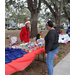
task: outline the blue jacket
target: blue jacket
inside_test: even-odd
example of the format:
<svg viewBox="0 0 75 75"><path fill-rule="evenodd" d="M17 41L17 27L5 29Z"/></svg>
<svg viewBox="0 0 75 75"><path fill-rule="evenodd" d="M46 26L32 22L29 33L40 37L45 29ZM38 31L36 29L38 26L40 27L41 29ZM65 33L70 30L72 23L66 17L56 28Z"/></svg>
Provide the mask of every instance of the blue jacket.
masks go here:
<svg viewBox="0 0 75 75"><path fill-rule="evenodd" d="M67 34L70 33L70 29L68 28L66 32Z"/></svg>

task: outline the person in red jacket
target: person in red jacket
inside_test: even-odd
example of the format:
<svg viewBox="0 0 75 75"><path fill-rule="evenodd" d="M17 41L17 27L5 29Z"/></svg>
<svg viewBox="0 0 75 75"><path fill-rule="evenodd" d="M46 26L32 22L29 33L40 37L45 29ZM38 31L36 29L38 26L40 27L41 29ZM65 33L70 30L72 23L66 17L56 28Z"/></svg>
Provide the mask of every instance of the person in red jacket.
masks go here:
<svg viewBox="0 0 75 75"><path fill-rule="evenodd" d="M30 38L29 35L29 31L30 21L25 21L25 25L22 29L20 33L20 38L22 43L24 42L26 42L24 43L29 42Z"/></svg>

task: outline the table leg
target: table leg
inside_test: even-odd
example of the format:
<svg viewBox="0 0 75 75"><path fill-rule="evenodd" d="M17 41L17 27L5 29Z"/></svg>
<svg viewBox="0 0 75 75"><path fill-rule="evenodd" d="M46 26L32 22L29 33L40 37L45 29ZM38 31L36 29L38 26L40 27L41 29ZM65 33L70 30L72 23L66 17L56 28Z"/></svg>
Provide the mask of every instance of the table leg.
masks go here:
<svg viewBox="0 0 75 75"><path fill-rule="evenodd" d="M38 60L36 59L34 60L39 61L46 63L44 60L44 52L43 54L43 60L41 60L43 61L39 60L39 54L38 56Z"/></svg>
<svg viewBox="0 0 75 75"><path fill-rule="evenodd" d="M43 63L44 61L44 52L43 54Z"/></svg>
<svg viewBox="0 0 75 75"><path fill-rule="evenodd" d="M38 62L39 60L39 54L38 56Z"/></svg>

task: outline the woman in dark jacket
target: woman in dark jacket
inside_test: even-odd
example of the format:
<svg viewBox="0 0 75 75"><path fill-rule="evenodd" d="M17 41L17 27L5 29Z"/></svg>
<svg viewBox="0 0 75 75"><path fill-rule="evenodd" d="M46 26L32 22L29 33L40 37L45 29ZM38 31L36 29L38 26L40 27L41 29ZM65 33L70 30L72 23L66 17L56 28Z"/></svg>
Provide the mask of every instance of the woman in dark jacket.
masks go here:
<svg viewBox="0 0 75 75"><path fill-rule="evenodd" d="M49 30L46 36L45 37L45 53L46 61L48 72L49 75L53 75L53 60L56 53L58 53L59 48L58 39L58 34L56 29L54 28L53 27L53 23L50 21L48 21L46 25L47 29Z"/></svg>

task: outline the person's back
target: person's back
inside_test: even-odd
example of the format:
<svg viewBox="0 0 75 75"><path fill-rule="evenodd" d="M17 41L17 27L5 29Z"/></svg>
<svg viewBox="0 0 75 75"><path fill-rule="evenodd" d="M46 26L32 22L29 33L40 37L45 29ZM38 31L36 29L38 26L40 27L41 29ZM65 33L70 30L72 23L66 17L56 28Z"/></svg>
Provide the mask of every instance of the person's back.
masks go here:
<svg viewBox="0 0 75 75"><path fill-rule="evenodd" d="M58 39L59 37L58 37L58 33L56 29L55 30L51 30L48 32L48 36L50 36L50 37L48 37L44 39L47 41L47 44L49 41L48 41L50 38L54 38L53 46L50 48L51 50L50 51L54 50L56 48L60 45L58 44ZM52 36L51 36L52 35ZM48 38L49 38L49 39Z"/></svg>
<svg viewBox="0 0 75 75"><path fill-rule="evenodd" d="M59 36L57 30L53 30L53 34L55 35L54 47L56 46L57 48L59 46L58 42Z"/></svg>

